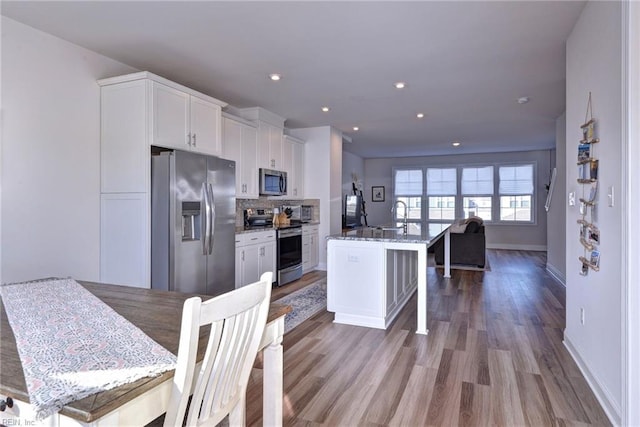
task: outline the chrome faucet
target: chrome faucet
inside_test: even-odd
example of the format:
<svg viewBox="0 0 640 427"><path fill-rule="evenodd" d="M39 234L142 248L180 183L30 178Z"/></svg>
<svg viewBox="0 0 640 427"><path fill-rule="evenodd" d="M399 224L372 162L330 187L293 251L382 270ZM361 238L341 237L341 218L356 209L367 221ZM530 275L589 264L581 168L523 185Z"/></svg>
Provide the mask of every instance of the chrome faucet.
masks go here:
<svg viewBox="0 0 640 427"><path fill-rule="evenodd" d="M406 235L407 233L407 218L408 208L405 202L401 201L402 200L397 200L394 204L391 210L394 211L398 203L401 203L404 207L404 211L403 230L403 234Z"/></svg>

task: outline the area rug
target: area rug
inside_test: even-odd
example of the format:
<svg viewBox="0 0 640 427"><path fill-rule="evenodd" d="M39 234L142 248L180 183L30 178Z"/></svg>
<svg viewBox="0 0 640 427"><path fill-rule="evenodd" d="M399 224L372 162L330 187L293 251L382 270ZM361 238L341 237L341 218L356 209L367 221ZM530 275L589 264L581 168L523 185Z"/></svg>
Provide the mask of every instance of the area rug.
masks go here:
<svg viewBox="0 0 640 427"><path fill-rule="evenodd" d="M486 256L484 269L479 267L470 265L463 265L451 264L451 269L457 270L478 271L492 271L490 266L488 257ZM444 270L444 266L436 265L435 263L434 254L428 254L428 267L433 267Z"/></svg>
<svg viewBox="0 0 640 427"><path fill-rule="evenodd" d="M324 278L273 302L280 304L288 305L292 307L292 311L286 315L284 332L286 333L297 326L304 321L326 308L327 299L326 284L326 278Z"/></svg>

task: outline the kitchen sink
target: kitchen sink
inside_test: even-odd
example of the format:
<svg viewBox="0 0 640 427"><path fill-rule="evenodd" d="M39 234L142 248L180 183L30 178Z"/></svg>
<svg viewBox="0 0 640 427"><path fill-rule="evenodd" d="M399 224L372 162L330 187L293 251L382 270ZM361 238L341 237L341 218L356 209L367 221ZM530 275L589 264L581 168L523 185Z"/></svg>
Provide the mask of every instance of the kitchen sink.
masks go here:
<svg viewBox="0 0 640 427"><path fill-rule="evenodd" d="M402 231L404 227L400 226L375 226L377 227L373 227L378 230L389 231Z"/></svg>

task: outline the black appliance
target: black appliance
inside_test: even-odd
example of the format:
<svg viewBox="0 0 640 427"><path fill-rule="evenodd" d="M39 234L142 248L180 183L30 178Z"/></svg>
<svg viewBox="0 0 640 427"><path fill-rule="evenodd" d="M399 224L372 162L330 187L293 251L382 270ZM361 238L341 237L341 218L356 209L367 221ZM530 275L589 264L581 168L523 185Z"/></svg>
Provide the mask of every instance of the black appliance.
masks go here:
<svg viewBox="0 0 640 427"><path fill-rule="evenodd" d="M279 227L277 230L277 285L280 286L298 279L302 277L302 229L301 225L289 225L291 226Z"/></svg>
<svg viewBox="0 0 640 427"><path fill-rule="evenodd" d="M345 227L352 228L361 226L361 218L362 196L358 195L346 195L345 198L344 223Z"/></svg>

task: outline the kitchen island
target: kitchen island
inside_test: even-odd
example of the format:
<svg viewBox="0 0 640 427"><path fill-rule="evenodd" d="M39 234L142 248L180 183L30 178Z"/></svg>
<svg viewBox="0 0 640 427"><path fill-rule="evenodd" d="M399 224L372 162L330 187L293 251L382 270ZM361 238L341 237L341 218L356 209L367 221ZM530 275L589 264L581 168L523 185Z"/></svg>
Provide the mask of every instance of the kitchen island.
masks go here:
<svg viewBox="0 0 640 427"><path fill-rule="evenodd" d="M421 235L404 235L401 229L384 229L368 227L359 228L328 237L327 272L327 310L335 313L334 322L383 329L388 327L417 289L418 293L417 322L416 333L427 334L427 249L442 235L445 240L445 266L444 277L450 277L450 243L449 232L450 224L427 224Z"/></svg>

